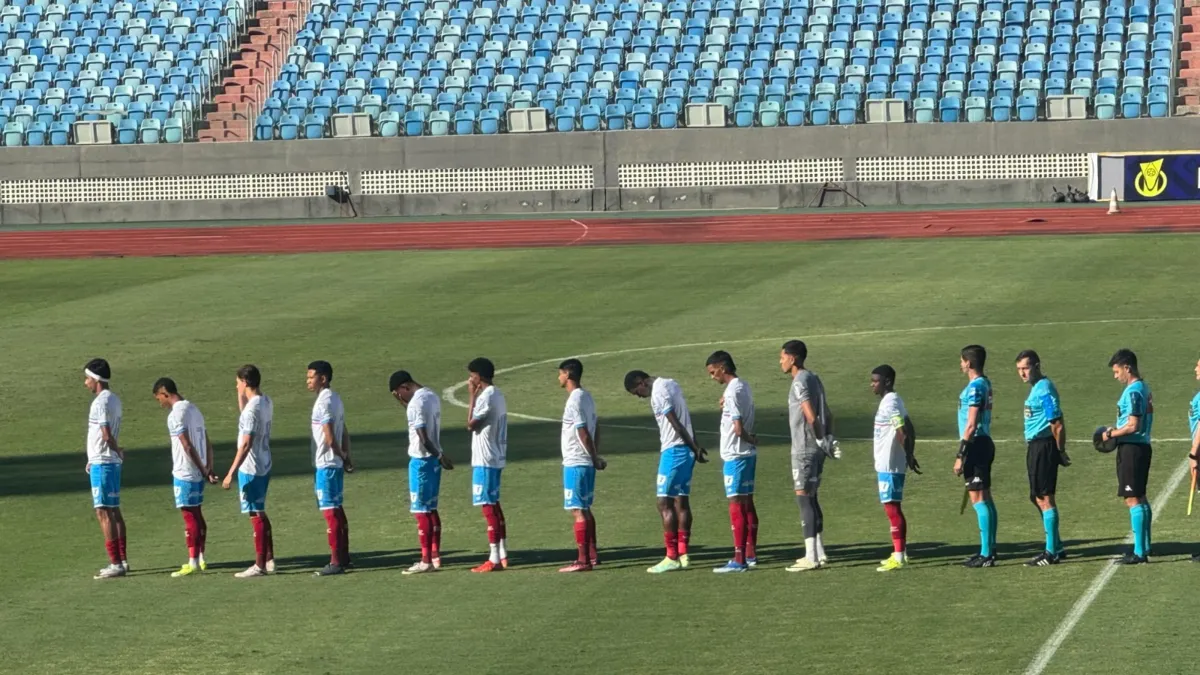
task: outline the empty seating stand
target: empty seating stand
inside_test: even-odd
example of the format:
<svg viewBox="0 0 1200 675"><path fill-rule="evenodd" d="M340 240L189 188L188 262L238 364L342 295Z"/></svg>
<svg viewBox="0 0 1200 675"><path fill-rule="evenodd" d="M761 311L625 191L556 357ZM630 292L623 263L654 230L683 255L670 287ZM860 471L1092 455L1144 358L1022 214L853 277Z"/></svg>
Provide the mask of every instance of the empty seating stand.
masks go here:
<svg viewBox="0 0 1200 675"><path fill-rule="evenodd" d="M334 113L367 113L378 136L502 133L509 109L544 107L548 128L556 131L674 128L683 125L683 108L692 103L721 103L726 109L728 127L844 125L867 122L866 100L901 99L910 123L1044 120L1047 96L1086 96L1091 118L1165 116L1170 106L1176 13L1173 0L715 0L615 2L539 0L315 0L255 125L256 140L325 137Z"/></svg>

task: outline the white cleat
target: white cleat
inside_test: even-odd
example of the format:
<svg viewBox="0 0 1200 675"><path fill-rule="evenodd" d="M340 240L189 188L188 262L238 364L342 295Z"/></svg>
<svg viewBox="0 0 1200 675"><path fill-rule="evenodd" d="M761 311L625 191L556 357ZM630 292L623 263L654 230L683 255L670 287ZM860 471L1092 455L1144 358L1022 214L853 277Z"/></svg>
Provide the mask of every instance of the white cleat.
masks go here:
<svg viewBox="0 0 1200 675"><path fill-rule="evenodd" d="M433 557L432 560L432 566L434 570L440 570L442 566L442 562L440 557Z"/></svg>
<svg viewBox="0 0 1200 675"><path fill-rule="evenodd" d="M246 578L261 577L266 575L266 572L255 564L245 570L245 571L233 574L237 578Z"/></svg>
<svg viewBox="0 0 1200 675"><path fill-rule="evenodd" d="M786 571L791 572L800 572L820 569L824 565L818 561L812 561L807 558L800 558L792 565L786 568Z"/></svg>
<svg viewBox="0 0 1200 675"><path fill-rule="evenodd" d="M418 562L402 572L403 575L412 575L433 572L435 569L432 564L423 562Z"/></svg>
<svg viewBox="0 0 1200 675"><path fill-rule="evenodd" d="M275 560L273 558L265 562L265 572L269 574L274 574L276 570Z"/></svg>
<svg viewBox="0 0 1200 675"><path fill-rule="evenodd" d="M118 564L111 564L97 571L93 578L99 580L125 576L126 573L124 568Z"/></svg>
<svg viewBox="0 0 1200 675"><path fill-rule="evenodd" d="M128 574L131 570L131 569L128 562L123 560L121 563L121 566L126 574Z"/></svg>

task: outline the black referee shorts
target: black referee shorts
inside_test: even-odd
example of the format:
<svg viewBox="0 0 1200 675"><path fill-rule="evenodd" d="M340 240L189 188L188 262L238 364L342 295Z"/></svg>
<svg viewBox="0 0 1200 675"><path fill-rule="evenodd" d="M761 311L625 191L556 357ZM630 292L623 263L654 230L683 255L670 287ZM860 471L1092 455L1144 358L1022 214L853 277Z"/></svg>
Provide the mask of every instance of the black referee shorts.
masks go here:
<svg viewBox="0 0 1200 675"><path fill-rule="evenodd" d="M1059 467L1059 452L1055 441L1051 436L1032 440L1028 442L1027 455L1027 467L1030 490L1030 499L1036 503L1037 498L1044 497L1055 494Z"/></svg>
<svg viewBox="0 0 1200 675"><path fill-rule="evenodd" d="M1147 487L1152 457L1152 447L1148 444L1118 443L1116 450L1116 464L1118 483L1118 489L1117 496L1125 498L1145 498L1147 491Z"/></svg>
<svg viewBox="0 0 1200 675"><path fill-rule="evenodd" d="M965 455L963 459L963 477L967 491L978 491L990 489L991 479L991 468L994 460L995 448L992 439L987 436L977 436L968 442Z"/></svg>

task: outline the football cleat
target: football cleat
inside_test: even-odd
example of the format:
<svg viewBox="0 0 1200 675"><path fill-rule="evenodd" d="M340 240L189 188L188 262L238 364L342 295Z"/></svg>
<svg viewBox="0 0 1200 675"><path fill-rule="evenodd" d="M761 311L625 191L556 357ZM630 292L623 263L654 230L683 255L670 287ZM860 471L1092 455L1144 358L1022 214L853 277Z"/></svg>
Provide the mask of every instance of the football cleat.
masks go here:
<svg viewBox="0 0 1200 675"><path fill-rule="evenodd" d="M500 567L504 569L508 569L509 565L508 557L504 557L500 559Z"/></svg>
<svg viewBox="0 0 1200 675"><path fill-rule="evenodd" d="M876 571L879 572L888 572L903 569L906 563L904 557L890 557L883 561Z"/></svg>
<svg viewBox="0 0 1200 675"><path fill-rule="evenodd" d="M561 573L568 573L592 571L593 567L589 564L580 562L575 562L558 570Z"/></svg>
<svg viewBox="0 0 1200 675"><path fill-rule="evenodd" d="M1112 564L1119 565L1137 565L1150 563L1147 556L1138 556L1132 553L1126 553L1125 555L1114 560Z"/></svg>
<svg viewBox="0 0 1200 675"><path fill-rule="evenodd" d="M690 566L690 559L688 554L681 554L678 560L681 568L686 569Z"/></svg>
<svg viewBox="0 0 1200 675"><path fill-rule="evenodd" d="M248 578L261 577L268 574L256 564L246 569L245 571L233 574L237 578Z"/></svg>
<svg viewBox="0 0 1200 675"><path fill-rule="evenodd" d="M647 572L654 574L659 574L683 569L680 561L664 557L664 559L654 566L648 568Z"/></svg>
<svg viewBox="0 0 1200 675"><path fill-rule="evenodd" d="M316 576L325 576L340 575L344 573L344 569L341 566L331 563L313 573Z"/></svg>
<svg viewBox="0 0 1200 675"><path fill-rule="evenodd" d="M757 557L746 557L746 565L751 568L757 567Z"/></svg>
<svg viewBox="0 0 1200 675"><path fill-rule="evenodd" d="M190 562L181 566L179 570L171 574L172 579L191 575L200 572L199 568L191 566Z"/></svg>
<svg viewBox="0 0 1200 675"><path fill-rule="evenodd" d="M411 575L434 572L436 568L432 564L418 561L420 562L415 563L409 568L402 572L403 575Z"/></svg>
<svg viewBox="0 0 1200 675"><path fill-rule="evenodd" d="M1024 564L1027 566L1032 567L1056 565L1060 562L1059 556L1047 551L1043 551Z"/></svg>
<svg viewBox="0 0 1200 675"><path fill-rule="evenodd" d="M276 570L275 560L273 558L266 561L265 568L265 572L269 574L274 574Z"/></svg>
<svg viewBox="0 0 1200 675"><path fill-rule="evenodd" d="M986 556L979 555L974 557L966 563L964 563L964 566L970 568L977 568L994 567L996 563L996 559L994 555Z"/></svg>
<svg viewBox="0 0 1200 675"><path fill-rule="evenodd" d="M93 578L99 580L120 577L126 575L124 568L118 564L111 564L97 571Z"/></svg>
<svg viewBox="0 0 1200 675"><path fill-rule="evenodd" d="M208 567L207 561L202 554L199 559L199 569L202 571L206 571Z"/></svg>
<svg viewBox="0 0 1200 675"><path fill-rule="evenodd" d="M440 570L442 566L442 561L440 557L433 557L431 563L434 570Z"/></svg>
<svg viewBox="0 0 1200 675"><path fill-rule="evenodd" d="M812 561L807 558L800 558L795 561L795 563L784 569L789 572L796 572L809 571L819 569L824 565L818 561Z"/></svg>
<svg viewBox="0 0 1200 675"><path fill-rule="evenodd" d="M499 564L491 562L489 559L482 564L471 569L471 572L476 573L487 573L503 569Z"/></svg>
<svg viewBox="0 0 1200 675"><path fill-rule="evenodd" d="M747 564L738 562L731 560L724 565L713 569L713 572L717 574L738 573L748 572L749 568Z"/></svg>

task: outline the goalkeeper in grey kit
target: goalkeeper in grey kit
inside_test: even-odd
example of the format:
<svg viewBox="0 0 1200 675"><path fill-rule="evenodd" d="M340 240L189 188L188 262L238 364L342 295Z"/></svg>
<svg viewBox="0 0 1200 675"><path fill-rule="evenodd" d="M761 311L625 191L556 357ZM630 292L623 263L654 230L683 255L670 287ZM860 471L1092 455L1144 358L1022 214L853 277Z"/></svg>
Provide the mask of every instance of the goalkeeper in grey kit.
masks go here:
<svg viewBox="0 0 1200 675"><path fill-rule="evenodd" d="M791 438L791 453L792 475L805 541L805 556L786 569L789 573L819 569L828 562L822 540L823 526L823 513L819 502L818 493L824 462L827 457L840 458L841 454L833 434L833 416L828 406L820 377L804 367L808 349L802 341L792 340L783 345L780 355L780 365L783 372L793 376L788 396L789 423Z"/></svg>

